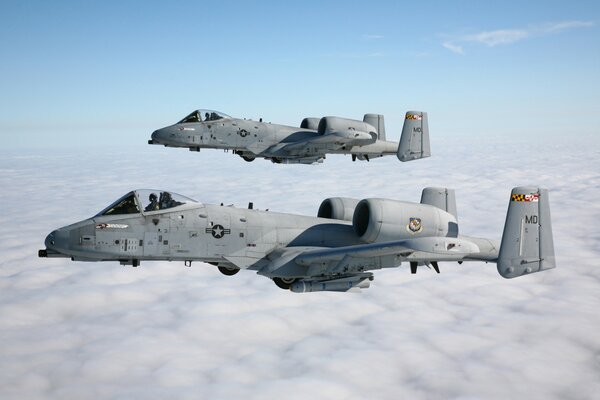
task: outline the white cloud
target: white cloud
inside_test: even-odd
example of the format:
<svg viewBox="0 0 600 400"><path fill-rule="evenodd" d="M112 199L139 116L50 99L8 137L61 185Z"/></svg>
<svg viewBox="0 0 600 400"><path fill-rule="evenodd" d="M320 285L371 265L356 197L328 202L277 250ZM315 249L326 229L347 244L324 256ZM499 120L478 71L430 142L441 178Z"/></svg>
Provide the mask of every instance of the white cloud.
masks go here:
<svg viewBox="0 0 600 400"><path fill-rule="evenodd" d="M540 26L536 29L545 33L560 32L565 30L577 28L592 27L595 25L593 21L563 21L565 22L552 23Z"/></svg>
<svg viewBox="0 0 600 400"><path fill-rule="evenodd" d="M8 399L39 398L261 399L279 397L333 399L464 398L593 399L600 390L598 376L600 357L600 268L600 207L594 200L600 196L600 173L597 166L598 143L558 141L515 143L498 137L465 147L460 141L436 138L433 158L404 164L392 157L355 164L348 157L332 156L319 166L277 165L258 160L250 164L222 151L189 152L143 145L126 149L98 148L77 152L12 154L3 149L0 159L0 186L4 190L0 214L0 397ZM384 197L418 201L423 185L455 187L462 233L499 239L512 186L531 183L549 187L558 266L555 270L511 280L501 279L492 263L441 264L441 275L425 270L410 276L407 267L377 272L371 288L358 295L330 293L295 294L278 289L268 280L246 270L230 278L219 274L213 266L196 263L188 269L182 263L144 262L138 269L111 263L88 263L35 257L51 229L88 217L133 187L163 187L206 202L244 205L253 200L257 208L315 214L321 199L331 195Z"/></svg>
<svg viewBox="0 0 600 400"><path fill-rule="evenodd" d="M463 50L462 46L457 45L450 42L445 42L441 45L444 47L457 54L464 54L464 50Z"/></svg>
<svg viewBox="0 0 600 400"><path fill-rule="evenodd" d="M464 41L478 42L486 45L492 47L503 44L509 44L526 38L531 34L527 31L523 30L495 30L497 31L482 32L477 34L471 35L464 37Z"/></svg>
<svg viewBox="0 0 600 400"><path fill-rule="evenodd" d="M484 31L474 34L464 35L449 39L443 42L442 46L457 54L464 54L464 44L473 43L477 43L492 47L511 44L534 36L541 36L565 31L571 29L590 27L594 26L594 22L590 21L562 21L564 22L550 23L539 25L533 25L527 28L517 29L503 29L491 31Z"/></svg>

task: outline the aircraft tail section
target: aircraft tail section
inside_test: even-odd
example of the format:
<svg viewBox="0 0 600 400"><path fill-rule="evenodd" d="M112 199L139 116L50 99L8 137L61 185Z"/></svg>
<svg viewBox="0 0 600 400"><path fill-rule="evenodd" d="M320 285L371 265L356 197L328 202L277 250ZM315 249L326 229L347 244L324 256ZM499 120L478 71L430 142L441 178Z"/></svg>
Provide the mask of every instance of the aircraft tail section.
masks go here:
<svg viewBox="0 0 600 400"><path fill-rule="evenodd" d="M405 119L400 141L397 152L397 156L399 160L404 162L431 156L427 112L409 111L405 114Z"/></svg>
<svg viewBox="0 0 600 400"><path fill-rule="evenodd" d="M548 193L547 189L527 187L517 187L512 190L497 263L498 272L505 278L512 278L549 269L556 268Z"/></svg>

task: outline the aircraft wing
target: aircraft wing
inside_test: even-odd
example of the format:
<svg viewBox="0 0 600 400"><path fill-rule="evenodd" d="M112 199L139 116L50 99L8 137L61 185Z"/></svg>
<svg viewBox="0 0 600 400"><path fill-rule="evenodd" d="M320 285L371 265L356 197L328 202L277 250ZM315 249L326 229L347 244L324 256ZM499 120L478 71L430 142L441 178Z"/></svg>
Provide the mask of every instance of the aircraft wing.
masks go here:
<svg viewBox="0 0 600 400"><path fill-rule="evenodd" d="M322 248L303 251L293 259L296 264L306 267L308 276L328 275L332 274L361 272L367 270L399 266L402 261L408 261L422 263L428 263L434 261L460 261L466 258L476 257L480 252L479 246L473 241L461 238L443 237L429 237L351 246L335 248Z"/></svg>
<svg viewBox="0 0 600 400"><path fill-rule="evenodd" d="M356 145L359 141L352 135L346 135L328 134L309 138L298 141L287 143L281 143L273 145L268 142L258 141L252 143L245 148L256 155L261 154L266 151L269 153L282 157L291 156L298 156L309 155L312 161L306 163L313 163L315 158L320 158L325 150L336 150L349 145ZM372 136L368 135L368 138L362 137L361 139L363 143L372 142ZM368 134L359 133L364 136ZM316 150L319 154L314 154Z"/></svg>
<svg viewBox="0 0 600 400"><path fill-rule="evenodd" d="M270 147L271 147L271 143L263 141L255 141L246 147L249 151L256 155L259 155Z"/></svg>
<svg viewBox="0 0 600 400"><path fill-rule="evenodd" d="M377 138L376 133L369 133L350 130L333 132L323 135L312 137L301 141L285 144L277 149L292 154L301 154L313 151L315 147L320 147L330 149L338 149L345 146L364 145L375 142Z"/></svg>

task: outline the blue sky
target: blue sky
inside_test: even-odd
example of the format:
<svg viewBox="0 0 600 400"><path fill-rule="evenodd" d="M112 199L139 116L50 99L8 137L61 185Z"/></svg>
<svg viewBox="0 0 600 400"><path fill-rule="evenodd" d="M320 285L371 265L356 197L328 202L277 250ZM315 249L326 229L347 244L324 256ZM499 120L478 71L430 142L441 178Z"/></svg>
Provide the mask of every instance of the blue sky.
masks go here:
<svg viewBox="0 0 600 400"><path fill-rule="evenodd" d="M178 2L168 5L163 2L3 2L0 18L0 88L0 131L6 148L29 146L98 145L103 143L144 144L151 130L170 124L197 108L213 108L234 116L265 119L276 123L298 124L304 116L337 115L360 119L366 111L385 114L389 138L398 139L403 113L408 109L428 110L433 135L502 135L532 138L570 134L598 136L600 128L600 5L596 2L505 2L495 5L478 2L297 2Z"/></svg>
<svg viewBox="0 0 600 400"><path fill-rule="evenodd" d="M596 399L599 392L600 306L600 176L598 143L589 146L588 137L600 138L600 2L376 2L172 2L6 1L0 4L0 185L3 191L0 228L0 398L190 398L225 399L306 398L306 392L321 399L475 398L494 399ZM512 280L501 279L492 263L443 263L441 275L426 269L412 276L408 267L375 272L373 286L360 295L332 293L296 295L278 289L269 281L245 270L231 278L200 262L187 269L181 263L144 262L141 268L127 268L114 263L85 263L35 257L50 230L91 216L134 187L165 188L207 203L245 206L250 200L259 209L315 215L321 200L329 196L376 197L417 201L424 185L456 188L461 233L497 239L501 234L511 187L535 184L550 189L557 269ZM433 158L401 164L393 156L367 163L352 163L347 156L329 157L322 166L275 165L262 161L250 163L218 151L191 152L146 145L150 131L182 118L194 108L214 108L232 115L297 125L304 116L338 115L360 119L366 111L385 114L388 138L397 139L406 109L429 111Z"/></svg>

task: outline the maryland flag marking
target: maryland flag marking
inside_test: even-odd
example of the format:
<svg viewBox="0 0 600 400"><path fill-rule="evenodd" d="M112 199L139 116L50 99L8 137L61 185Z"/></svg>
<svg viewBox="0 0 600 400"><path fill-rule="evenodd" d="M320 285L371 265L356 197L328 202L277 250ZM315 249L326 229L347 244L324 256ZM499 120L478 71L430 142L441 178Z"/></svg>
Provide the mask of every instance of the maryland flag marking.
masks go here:
<svg viewBox="0 0 600 400"><path fill-rule="evenodd" d="M538 202L539 200L539 194L512 194L511 197L511 201L524 202Z"/></svg>
<svg viewBox="0 0 600 400"><path fill-rule="evenodd" d="M422 116L417 114L413 114L407 113L406 115L406 119L409 120L422 120Z"/></svg>

